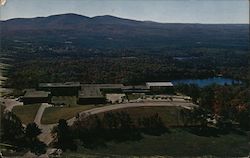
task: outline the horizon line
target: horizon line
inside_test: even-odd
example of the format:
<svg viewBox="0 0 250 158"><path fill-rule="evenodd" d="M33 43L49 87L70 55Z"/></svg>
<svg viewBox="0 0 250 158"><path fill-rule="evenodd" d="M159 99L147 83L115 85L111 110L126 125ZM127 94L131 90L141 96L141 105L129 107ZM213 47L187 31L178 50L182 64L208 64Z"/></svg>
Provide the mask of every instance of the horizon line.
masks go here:
<svg viewBox="0 0 250 158"><path fill-rule="evenodd" d="M131 18L121 17L113 15L107 14L92 16L86 16L81 14L75 13L60 13L62 14L58 13L60 14L55 14L44 16L25 17L20 17L5 19L4 20L0 19L1 22L10 21L8 20L23 19L28 19L43 18L47 18L52 16L69 15L71 14L74 15L90 18L90 19L93 18L99 17L108 16L121 19L128 20L136 21L141 22L149 22L163 24L201 24L222 25L249 25L250 23L250 22L246 23L215 23L217 22L213 23L206 23L192 22L188 22L184 23L180 22L162 22L151 20L132 19Z"/></svg>

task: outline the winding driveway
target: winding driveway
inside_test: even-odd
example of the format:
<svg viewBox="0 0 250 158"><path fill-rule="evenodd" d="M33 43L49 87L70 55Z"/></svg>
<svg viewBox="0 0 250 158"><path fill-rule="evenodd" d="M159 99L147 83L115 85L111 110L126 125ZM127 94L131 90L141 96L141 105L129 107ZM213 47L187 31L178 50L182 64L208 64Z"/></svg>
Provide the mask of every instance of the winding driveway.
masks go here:
<svg viewBox="0 0 250 158"><path fill-rule="evenodd" d="M53 106L47 103L42 103L38 110L34 120L34 121L39 127L41 125L41 121L43 113L45 109L45 108Z"/></svg>
<svg viewBox="0 0 250 158"><path fill-rule="evenodd" d="M185 108L189 108L198 106L194 104L189 102L180 102L174 101L176 102L171 102L161 101L163 102L157 101L158 102L152 101L146 101L148 102L143 102L129 103L117 104L101 107L95 108L81 112L80 115L86 115L84 116L92 115L109 111L121 109L125 108L138 107L163 107L165 106L170 107L174 107L179 106ZM73 124L76 119L76 117L73 117L67 121L68 123L68 125L73 125Z"/></svg>
<svg viewBox="0 0 250 158"><path fill-rule="evenodd" d="M106 106L95 108L81 112L80 115L87 116L105 112L115 110L126 108L137 107L175 107L177 106L189 109L193 107L197 107L198 106L194 104L186 101L181 100L177 100L175 101L148 101L142 102L144 101L139 102L127 103L117 104ZM51 124L45 125L40 123L44 109L49 106L45 104L42 104L37 113L34 123L35 121L42 130L42 132L39 136L39 139L45 143L47 144L51 143L53 139L50 133L54 126L58 124ZM67 120L69 126L73 125L73 124L76 119L76 117Z"/></svg>

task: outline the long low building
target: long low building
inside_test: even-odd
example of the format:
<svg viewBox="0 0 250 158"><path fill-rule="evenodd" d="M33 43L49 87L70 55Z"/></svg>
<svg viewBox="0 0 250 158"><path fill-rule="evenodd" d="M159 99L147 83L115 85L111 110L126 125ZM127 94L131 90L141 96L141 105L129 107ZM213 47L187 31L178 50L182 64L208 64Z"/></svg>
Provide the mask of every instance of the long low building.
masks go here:
<svg viewBox="0 0 250 158"><path fill-rule="evenodd" d="M84 89L86 87L94 87L100 89L100 90L103 94L106 93L122 93L122 90L125 86L122 84L81 84L81 88Z"/></svg>
<svg viewBox="0 0 250 158"><path fill-rule="evenodd" d="M33 90L35 91L26 91L23 97L22 98L23 104L25 105L29 104L44 103L50 103L51 101L51 94L50 92L42 91L37 91Z"/></svg>
<svg viewBox="0 0 250 158"><path fill-rule="evenodd" d="M146 82L146 85L149 90L150 88L150 92L154 94L167 94L165 93L169 94L174 93L174 84L173 86L172 82Z"/></svg>
<svg viewBox="0 0 250 158"><path fill-rule="evenodd" d="M106 102L106 98L101 92L99 88L95 87L89 87L85 86L85 88L84 86L80 92L79 91L78 100L78 104L82 105L91 104L105 104Z"/></svg>
<svg viewBox="0 0 250 158"><path fill-rule="evenodd" d="M123 93L127 94L134 93L142 93L149 94L150 93L150 89L144 85L137 85L133 86L126 86L123 88L122 89Z"/></svg>
<svg viewBox="0 0 250 158"><path fill-rule="evenodd" d="M67 82L65 83L41 83L38 85L38 89L40 90L52 92L50 93L54 96L78 96L78 93L81 88L80 82Z"/></svg>
<svg viewBox="0 0 250 158"><path fill-rule="evenodd" d="M139 93L150 94L170 94L174 93L174 85L170 82L148 82L144 85L125 86L122 84L80 84L80 82L68 82L64 83L40 83L38 86L38 91L34 90L28 90L23 97L24 104L29 104L47 102L51 102L51 97L63 96L72 96L76 97L78 104L102 104L106 103L106 94L116 94L114 93L123 94Z"/></svg>

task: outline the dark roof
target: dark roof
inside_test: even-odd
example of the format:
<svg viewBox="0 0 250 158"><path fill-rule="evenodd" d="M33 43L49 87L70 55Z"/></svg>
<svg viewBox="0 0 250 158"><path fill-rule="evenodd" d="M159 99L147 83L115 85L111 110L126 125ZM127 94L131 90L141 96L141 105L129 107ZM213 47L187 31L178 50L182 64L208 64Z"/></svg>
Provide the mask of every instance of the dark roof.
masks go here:
<svg viewBox="0 0 250 158"><path fill-rule="evenodd" d="M84 88L85 87L89 87L104 88L122 88L125 86L122 84L82 84L80 85Z"/></svg>
<svg viewBox="0 0 250 158"><path fill-rule="evenodd" d="M79 93L79 98L102 98L104 97L101 92L99 88L97 87L83 87L81 91Z"/></svg>
<svg viewBox="0 0 250 158"><path fill-rule="evenodd" d="M50 93L51 92L39 91L27 91L23 97L24 98L45 98L49 97Z"/></svg>
<svg viewBox="0 0 250 158"><path fill-rule="evenodd" d="M129 90L127 89L132 90L149 90L149 88L147 86L143 85L137 85L133 86L126 86L123 88L121 89L125 90Z"/></svg>
<svg viewBox="0 0 250 158"><path fill-rule="evenodd" d="M148 93L151 91L147 89L123 89L123 91L122 89L123 93Z"/></svg>
<svg viewBox="0 0 250 158"><path fill-rule="evenodd" d="M64 83L41 83L40 82L39 87L46 87L50 88L51 86L51 88L60 87L80 87L80 82L66 82Z"/></svg>
<svg viewBox="0 0 250 158"><path fill-rule="evenodd" d="M36 91L36 89L32 88L30 89L24 89L23 91L24 93L29 92Z"/></svg>
<svg viewBox="0 0 250 158"><path fill-rule="evenodd" d="M144 85L137 85L133 86L126 86L123 88L122 89L123 92L126 93L146 93L150 92L150 89Z"/></svg>

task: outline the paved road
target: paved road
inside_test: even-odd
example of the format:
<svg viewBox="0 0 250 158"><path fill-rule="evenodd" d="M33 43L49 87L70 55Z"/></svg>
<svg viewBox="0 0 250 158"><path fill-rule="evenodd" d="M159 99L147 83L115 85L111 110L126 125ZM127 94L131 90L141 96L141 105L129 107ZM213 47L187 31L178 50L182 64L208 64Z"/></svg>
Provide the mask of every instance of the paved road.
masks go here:
<svg viewBox="0 0 250 158"><path fill-rule="evenodd" d="M44 142L48 145L53 139L50 133L50 132L54 125L42 125L41 122L42 117L44 110L48 107L49 107L53 106L47 103L42 103L39 109L38 110L36 115L34 121L38 126L41 130L42 128L42 132L38 137L39 139Z"/></svg>
<svg viewBox="0 0 250 158"><path fill-rule="evenodd" d="M193 103L180 101L181 102L176 102L156 101L158 102L152 101L148 101L146 102L131 103L117 104L112 105L101 107L100 107L88 110L81 112L80 115L84 115L89 116L87 115L92 115L109 111L114 110L126 108L137 107L158 107L169 106L167 107L174 106L178 106L189 109L190 108L198 106L194 104ZM67 121L69 125L72 125L76 119L75 117L71 119L70 119Z"/></svg>
<svg viewBox="0 0 250 158"><path fill-rule="evenodd" d="M18 106L23 106L23 103L19 101L16 100L18 99L6 99L0 98L0 102L5 106L5 109L3 110L8 111L12 111L13 107Z"/></svg>
<svg viewBox="0 0 250 158"><path fill-rule="evenodd" d="M53 141L53 138L51 134L51 131L56 124L51 124L47 125L39 125L39 128L42 129L42 133L38 136L39 140L43 142L48 145Z"/></svg>
<svg viewBox="0 0 250 158"><path fill-rule="evenodd" d="M38 110L34 120L34 121L39 127L41 125L41 121L43 113L45 109L45 108L53 106L47 103L42 103L39 109Z"/></svg>

